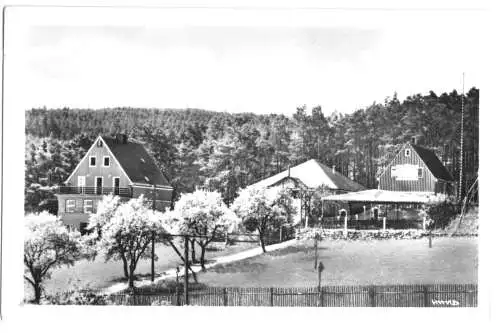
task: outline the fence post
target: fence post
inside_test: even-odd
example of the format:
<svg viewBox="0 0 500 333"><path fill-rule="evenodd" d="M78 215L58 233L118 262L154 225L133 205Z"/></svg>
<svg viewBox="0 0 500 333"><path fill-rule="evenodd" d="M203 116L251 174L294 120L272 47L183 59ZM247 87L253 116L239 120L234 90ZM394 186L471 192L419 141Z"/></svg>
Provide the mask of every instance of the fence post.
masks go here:
<svg viewBox="0 0 500 333"><path fill-rule="evenodd" d="M344 218L344 235L346 239L348 235L347 220L347 213Z"/></svg>
<svg viewBox="0 0 500 333"><path fill-rule="evenodd" d="M424 286L424 290L423 288L424 294L424 306L426 307L430 307L429 294L428 286Z"/></svg>
<svg viewBox="0 0 500 333"><path fill-rule="evenodd" d="M176 305L179 306L181 305L180 298L180 289L178 285L176 285Z"/></svg>
<svg viewBox="0 0 500 333"><path fill-rule="evenodd" d="M188 283L189 271L188 272L189 264L189 241L188 236L184 236L184 243L185 251L184 256L185 260L184 283L184 289L185 305L189 305L188 287Z"/></svg>
<svg viewBox="0 0 500 333"><path fill-rule="evenodd" d="M272 286L270 289L270 306L272 307L274 306L273 301L273 297L274 291Z"/></svg>
<svg viewBox="0 0 500 333"><path fill-rule="evenodd" d="M226 306L228 305L228 301L227 288L223 288L223 305Z"/></svg>
<svg viewBox="0 0 500 333"><path fill-rule="evenodd" d="M372 307L376 307L376 301L375 286L370 286L369 288L369 292L370 306Z"/></svg>

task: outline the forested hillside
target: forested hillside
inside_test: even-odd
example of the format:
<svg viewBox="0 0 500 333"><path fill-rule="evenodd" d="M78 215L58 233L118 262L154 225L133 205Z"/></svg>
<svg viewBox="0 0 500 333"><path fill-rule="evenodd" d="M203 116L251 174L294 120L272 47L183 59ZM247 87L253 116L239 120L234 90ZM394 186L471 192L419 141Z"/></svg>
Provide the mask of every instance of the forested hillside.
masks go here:
<svg viewBox="0 0 500 333"><path fill-rule="evenodd" d="M416 139L418 144L435 150L457 180L459 169L460 127L462 96L455 91L438 96L431 91L426 95L413 95L400 102L396 95L348 115L338 114L325 115L320 106L311 107L299 106L291 118L281 115L231 114L193 109L173 110L120 108L96 110L78 109L34 109L26 111L26 210L42 210L44 200L52 196L52 186L60 184L76 165L97 135L112 135L119 132L127 132L131 138L144 142L177 193L192 191L201 186L222 192L225 200L230 203L235 197L238 189L309 159L314 158L329 166L335 165L337 170L370 188L377 186L377 174L401 144ZM464 165L466 172L466 182L472 183L478 169L479 90L473 87L464 97L465 111Z"/></svg>

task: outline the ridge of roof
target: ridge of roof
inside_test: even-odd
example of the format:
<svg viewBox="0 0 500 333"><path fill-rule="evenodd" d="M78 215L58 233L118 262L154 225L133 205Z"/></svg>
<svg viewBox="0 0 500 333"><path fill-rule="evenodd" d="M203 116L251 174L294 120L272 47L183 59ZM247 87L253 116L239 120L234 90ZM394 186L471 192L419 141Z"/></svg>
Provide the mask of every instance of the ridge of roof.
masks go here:
<svg viewBox="0 0 500 333"><path fill-rule="evenodd" d="M366 188L365 187L337 171L334 172L333 170L324 164L314 159L314 160L320 167L327 177L329 178L335 183L335 180L331 178L335 176L337 181L339 181L344 182L344 186L347 185L348 187L357 188L358 192L359 190L363 190ZM340 187L336 183L337 189L346 190L348 189Z"/></svg>

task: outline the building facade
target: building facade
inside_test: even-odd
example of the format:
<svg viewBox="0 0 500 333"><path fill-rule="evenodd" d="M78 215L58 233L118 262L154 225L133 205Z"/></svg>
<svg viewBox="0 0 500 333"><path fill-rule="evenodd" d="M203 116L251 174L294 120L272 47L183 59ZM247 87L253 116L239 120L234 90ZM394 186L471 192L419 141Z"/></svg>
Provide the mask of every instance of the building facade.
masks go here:
<svg viewBox="0 0 500 333"><path fill-rule="evenodd" d="M126 135L122 134L112 138L99 136L65 182L65 185L60 187L56 195L58 200L58 214L62 220L69 228L84 231L90 215L96 212L98 203L104 195L112 194L119 196L123 201L143 195L157 211L170 209L173 189L169 184L149 154L141 143L129 140Z"/></svg>
<svg viewBox="0 0 500 333"><path fill-rule="evenodd" d="M443 194L450 193L453 182L453 178L434 152L425 148L411 144L406 144L396 155L390 163L385 168L378 177L378 189L390 191L420 192L441 193Z"/></svg>

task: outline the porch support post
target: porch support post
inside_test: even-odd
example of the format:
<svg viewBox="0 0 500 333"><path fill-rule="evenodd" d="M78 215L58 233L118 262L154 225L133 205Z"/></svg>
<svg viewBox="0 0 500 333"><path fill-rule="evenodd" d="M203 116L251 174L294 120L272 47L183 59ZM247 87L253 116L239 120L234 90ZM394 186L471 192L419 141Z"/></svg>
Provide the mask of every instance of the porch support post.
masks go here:
<svg viewBox="0 0 500 333"><path fill-rule="evenodd" d="M383 230L385 233L386 229L386 216L384 216L383 219Z"/></svg>

